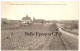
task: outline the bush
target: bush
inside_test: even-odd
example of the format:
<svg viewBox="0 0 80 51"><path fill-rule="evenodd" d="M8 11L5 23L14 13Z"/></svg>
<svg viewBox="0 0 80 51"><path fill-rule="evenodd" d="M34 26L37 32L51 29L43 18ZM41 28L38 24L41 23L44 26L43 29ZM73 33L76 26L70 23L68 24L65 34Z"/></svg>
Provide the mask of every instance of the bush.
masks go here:
<svg viewBox="0 0 80 51"><path fill-rule="evenodd" d="M4 20L3 24L7 24L6 20L5 22Z"/></svg>
<svg viewBox="0 0 80 51"><path fill-rule="evenodd" d="M56 24L54 22L50 27L50 29L49 27L50 32L59 31Z"/></svg>
<svg viewBox="0 0 80 51"><path fill-rule="evenodd" d="M78 24L72 24L71 27L71 29L78 29Z"/></svg>

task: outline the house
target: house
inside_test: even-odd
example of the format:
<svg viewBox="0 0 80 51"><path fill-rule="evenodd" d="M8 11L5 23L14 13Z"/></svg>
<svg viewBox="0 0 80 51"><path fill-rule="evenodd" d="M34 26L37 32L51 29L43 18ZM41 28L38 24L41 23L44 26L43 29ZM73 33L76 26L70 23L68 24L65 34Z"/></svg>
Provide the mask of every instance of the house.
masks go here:
<svg viewBox="0 0 80 51"><path fill-rule="evenodd" d="M7 24L7 18L1 18L1 25L6 24Z"/></svg>
<svg viewBox="0 0 80 51"><path fill-rule="evenodd" d="M26 24L32 23L32 20L31 19L28 15L22 18L22 22Z"/></svg>
<svg viewBox="0 0 80 51"><path fill-rule="evenodd" d="M44 20L42 19L36 19L32 22L37 23L44 23Z"/></svg>
<svg viewBox="0 0 80 51"><path fill-rule="evenodd" d="M21 23L19 21L21 20L8 20L8 23L11 24L16 24Z"/></svg>
<svg viewBox="0 0 80 51"><path fill-rule="evenodd" d="M33 22L34 23L44 23L45 22L44 19L35 19L34 17Z"/></svg>
<svg viewBox="0 0 80 51"><path fill-rule="evenodd" d="M45 20L45 23L48 24L52 24L58 22L54 20Z"/></svg>
<svg viewBox="0 0 80 51"><path fill-rule="evenodd" d="M10 20L6 18L1 18L1 24L16 24L20 23L20 20Z"/></svg>

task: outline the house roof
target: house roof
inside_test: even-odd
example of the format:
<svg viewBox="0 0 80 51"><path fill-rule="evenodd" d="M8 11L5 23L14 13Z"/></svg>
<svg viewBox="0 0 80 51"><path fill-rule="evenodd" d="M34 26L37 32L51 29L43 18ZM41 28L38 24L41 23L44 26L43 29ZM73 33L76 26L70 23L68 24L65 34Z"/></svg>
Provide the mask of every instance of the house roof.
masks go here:
<svg viewBox="0 0 80 51"><path fill-rule="evenodd" d="M44 22L44 19L35 19L34 22L39 22L37 23Z"/></svg>
<svg viewBox="0 0 80 51"><path fill-rule="evenodd" d="M32 18L29 17L23 17L22 20L26 20L27 19L28 20Z"/></svg>
<svg viewBox="0 0 80 51"><path fill-rule="evenodd" d="M29 18L28 16L27 14L27 16L22 18L22 20L31 20L30 16Z"/></svg>
<svg viewBox="0 0 80 51"><path fill-rule="evenodd" d="M35 21L44 21L44 19L35 19Z"/></svg>

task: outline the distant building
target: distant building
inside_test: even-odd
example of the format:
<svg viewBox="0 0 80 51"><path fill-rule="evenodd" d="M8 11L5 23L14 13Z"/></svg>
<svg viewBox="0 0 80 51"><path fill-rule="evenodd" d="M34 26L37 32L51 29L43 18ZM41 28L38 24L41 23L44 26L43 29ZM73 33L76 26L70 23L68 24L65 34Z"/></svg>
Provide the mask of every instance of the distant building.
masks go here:
<svg viewBox="0 0 80 51"><path fill-rule="evenodd" d="M46 25L47 24L52 24L57 22L54 20L45 20Z"/></svg>
<svg viewBox="0 0 80 51"><path fill-rule="evenodd" d="M8 20L8 23L11 24L16 24L21 23L19 21L21 20Z"/></svg>
<svg viewBox="0 0 80 51"><path fill-rule="evenodd" d="M1 24L16 24L20 23L20 20L10 20L6 18L1 18Z"/></svg>
<svg viewBox="0 0 80 51"><path fill-rule="evenodd" d="M20 21L21 20L10 20L6 18L1 18L1 26L8 25L19 25Z"/></svg>
<svg viewBox="0 0 80 51"><path fill-rule="evenodd" d="M36 23L44 23L45 22L44 19L37 19L33 18L33 22Z"/></svg>
<svg viewBox="0 0 80 51"><path fill-rule="evenodd" d="M32 23L32 22L31 18L27 15L27 16L22 18L22 22L27 24Z"/></svg>
<svg viewBox="0 0 80 51"><path fill-rule="evenodd" d="M7 24L7 18L1 18L1 25L6 24Z"/></svg>

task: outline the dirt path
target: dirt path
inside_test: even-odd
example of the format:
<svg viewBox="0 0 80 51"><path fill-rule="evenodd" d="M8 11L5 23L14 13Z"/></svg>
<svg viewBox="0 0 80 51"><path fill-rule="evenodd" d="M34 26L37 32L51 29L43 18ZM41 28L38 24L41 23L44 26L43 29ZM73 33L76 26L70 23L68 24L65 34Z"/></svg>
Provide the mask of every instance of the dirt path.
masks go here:
<svg viewBox="0 0 80 51"><path fill-rule="evenodd" d="M59 29L62 34L62 36L61 36L67 49L70 50L78 50L78 35L69 33L64 31L61 29Z"/></svg>
<svg viewBox="0 0 80 51"><path fill-rule="evenodd" d="M76 39L77 41L79 37L78 36L78 35L66 32L67 31L63 31L60 27L59 30L59 31L65 34L66 35Z"/></svg>

